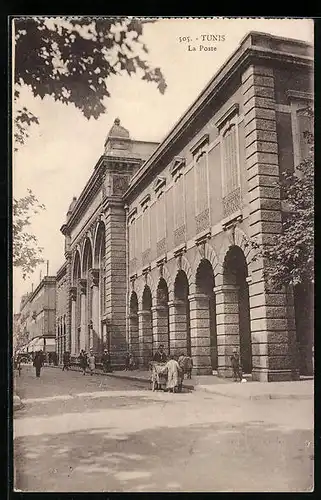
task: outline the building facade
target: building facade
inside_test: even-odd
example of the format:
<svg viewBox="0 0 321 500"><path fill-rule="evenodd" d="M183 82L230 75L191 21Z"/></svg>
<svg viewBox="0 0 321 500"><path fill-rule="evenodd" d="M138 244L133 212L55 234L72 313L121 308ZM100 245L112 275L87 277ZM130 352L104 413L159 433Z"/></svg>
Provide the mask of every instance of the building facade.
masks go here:
<svg viewBox="0 0 321 500"><path fill-rule="evenodd" d="M307 154L303 131L312 126L303 111L313 100L313 49L306 43L253 32L243 39L240 45L160 145L131 140L129 132L116 120L106 140L105 151L78 200L74 199L68 211L66 223L60 228L65 236L66 274L70 294L65 298L68 347L75 356L81 348L93 348L98 354L105 347L109 347L114 365L123 365L125 351L130 347L142 367L146 365L161 342L171 354L187 353L193 357L195 374L208 374L215 370L222 377L231 377L230 357L234 348L239 348L244 371L259 381L290 380L299 377L297 350L301 340L296 327L293 290L270 291L264 277L265 262L256 258L249 240L269 244L281 233L284 210L278 182L283 171L292 171ZM304 339L306 356L312 355L313 334Z"/></svg>
<svg viewBox="0 0 321 500"><path fill-rule="evenodd" d="M56 291L56 276L45 276L31 293L24 295L21 300L19 316L19 325L18 327L26 342L30 342L38 338L44 351L46 350L46 342L48 339L48 350L52 350L52 344L51 340L55 338Z"/></svg>
<svg viewBox="0 0 321 500"><path fill-rule="evenodd" d="M65 262L58 271L56 277L56 316L55 320L56 330L56 351L59 363L62 363L63 353L68 349L69 345L69 341L67 328L68 306L69 284L67 277L67 266Z"/></svg>

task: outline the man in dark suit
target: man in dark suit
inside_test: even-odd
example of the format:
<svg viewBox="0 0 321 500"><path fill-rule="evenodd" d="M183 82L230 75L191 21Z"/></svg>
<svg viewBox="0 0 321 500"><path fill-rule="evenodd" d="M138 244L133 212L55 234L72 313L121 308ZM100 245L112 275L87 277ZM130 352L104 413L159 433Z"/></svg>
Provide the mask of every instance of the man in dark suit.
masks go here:
<svg viewBox="0 0 321 500"><path fill-rule="evenodd" d="M159 362L161 363L165 363L167 360L167 356L164 350L164 345L163 347L162 343L156 351L153 357L153 361Z"/></svg>

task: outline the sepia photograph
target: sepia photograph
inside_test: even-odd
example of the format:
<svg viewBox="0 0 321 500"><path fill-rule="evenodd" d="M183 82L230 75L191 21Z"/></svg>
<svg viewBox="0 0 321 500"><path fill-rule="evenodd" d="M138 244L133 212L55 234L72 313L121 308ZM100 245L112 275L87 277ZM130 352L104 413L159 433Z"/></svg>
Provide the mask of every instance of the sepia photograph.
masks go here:
<svg viewBox="0 0 321 500"><path fill-rule="evenodd" d="M314 492L314 20L310 18L43 16L10 16L11 35L12 151L12 309L13 490L17 492L70 493L155 492Z"/></svg>

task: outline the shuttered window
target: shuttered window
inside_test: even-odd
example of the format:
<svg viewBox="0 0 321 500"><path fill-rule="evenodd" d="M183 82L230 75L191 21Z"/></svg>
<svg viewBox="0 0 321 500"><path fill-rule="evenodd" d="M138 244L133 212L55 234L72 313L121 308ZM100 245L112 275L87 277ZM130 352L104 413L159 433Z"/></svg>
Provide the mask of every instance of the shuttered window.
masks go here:
<svg viewBox="0 0 321 500"><path fill-rule="evenodd" d="M232 124L225 132L223 136L223 195L225 196L232 192L239 187L238 167L237 156L237 148L236 129L236 125Z"/></svg>

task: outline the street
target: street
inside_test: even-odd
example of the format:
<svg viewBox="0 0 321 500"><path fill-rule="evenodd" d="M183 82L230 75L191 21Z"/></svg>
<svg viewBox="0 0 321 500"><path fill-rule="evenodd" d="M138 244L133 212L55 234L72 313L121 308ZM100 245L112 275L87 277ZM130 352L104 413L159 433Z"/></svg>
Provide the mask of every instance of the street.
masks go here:
<svg viewBox="0 0 321 500"><path fill-rule="evenodd" d="M79 372L63 372L58 368L45 367L37 380L32 366L23 365L21 377L16 378L16 391L24 403L23 408L14 412L15 488L20 491L53 492L180 492L294 492L313 491L314 446L313 439L313 400L278 399L272 400L240 400L199 391L172 394L151 391L146 383L98 375L84 376Z"/></svg>

